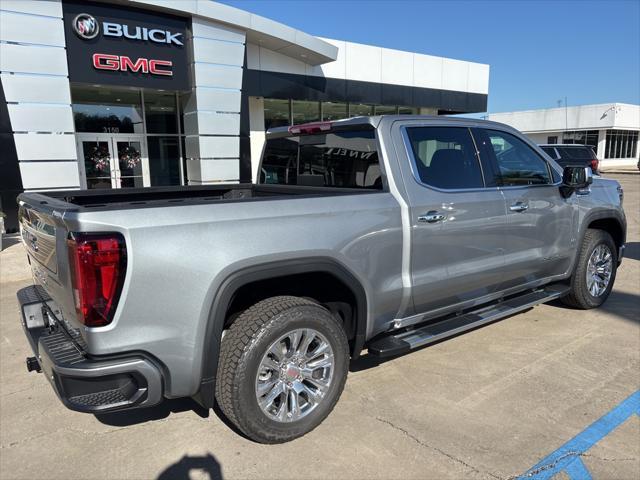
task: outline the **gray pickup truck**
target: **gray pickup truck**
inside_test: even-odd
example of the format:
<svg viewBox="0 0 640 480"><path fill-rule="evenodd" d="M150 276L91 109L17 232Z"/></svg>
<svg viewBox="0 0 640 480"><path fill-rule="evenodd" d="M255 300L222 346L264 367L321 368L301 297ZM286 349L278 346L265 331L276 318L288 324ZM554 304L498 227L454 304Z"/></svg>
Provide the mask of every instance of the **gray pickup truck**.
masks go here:
<svg viewBox="0 0 640 480"><path fill-rule="evenodd" d="M18 292L26 335L35 355L27 359L28 370L43 371L64 404L74 410L96 413L155 405L165 398L192 397L209 409L217 402L224 415L252 440L268 443L285 442L311 431L330 413L343 390L350 364L365 348L370 356L387 357L401 354L557 298L577 310L598 307L609 296L623 252L626 232L622 189L616 181L593 176L588 166L569 166L562 169L532 142L508 126L490 122L446 117L387 116L358 118L274 129L268 132L257 183L101 191L26 192L19 197L21 233L34 276L34 285Z"/></svg>

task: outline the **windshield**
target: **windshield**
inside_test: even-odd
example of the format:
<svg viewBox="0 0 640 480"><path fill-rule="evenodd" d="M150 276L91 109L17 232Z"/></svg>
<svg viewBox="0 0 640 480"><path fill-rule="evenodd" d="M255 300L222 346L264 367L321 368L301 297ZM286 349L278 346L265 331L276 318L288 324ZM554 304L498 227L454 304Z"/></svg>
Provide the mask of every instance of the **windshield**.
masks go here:
<svg viewBox="0 0 640 480"><path fill-rule="evenodd" d="M382 179L374 130L359 130L357 131L343 131L270 139L266 143L260 175L260 183L267 184L296 185L355 188L382 189Z"/></svg>

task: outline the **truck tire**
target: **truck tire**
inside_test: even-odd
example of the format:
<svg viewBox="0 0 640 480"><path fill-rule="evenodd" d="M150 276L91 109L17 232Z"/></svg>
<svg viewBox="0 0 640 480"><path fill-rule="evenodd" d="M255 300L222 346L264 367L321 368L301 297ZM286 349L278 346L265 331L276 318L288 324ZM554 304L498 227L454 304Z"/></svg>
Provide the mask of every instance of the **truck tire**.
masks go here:
<svg viewBox="0 0 640 480"><path fill-rule="evenodd" d="M577 263L571 281L571 288L569 294L562 299L563 303L569 306L580 309L589 309L597 307L605 302L611 291L616 277L617 261L617 250L615 242L609 233L603 230L595 229L588 229L585 234L578 254Z"/></svg>
<svg viewBox="0 0 640 480"><path fill-rule="evenodd" d="M313 301L291 296L277 296L259 302L243 312L225 333L222 341L216 383L216 399L223 414L249 438L260 443L280 443L289 441L308 433L321 423L333 409L343 390L348 371L349 353L347 338L343 327L329 311Z"/></svg>

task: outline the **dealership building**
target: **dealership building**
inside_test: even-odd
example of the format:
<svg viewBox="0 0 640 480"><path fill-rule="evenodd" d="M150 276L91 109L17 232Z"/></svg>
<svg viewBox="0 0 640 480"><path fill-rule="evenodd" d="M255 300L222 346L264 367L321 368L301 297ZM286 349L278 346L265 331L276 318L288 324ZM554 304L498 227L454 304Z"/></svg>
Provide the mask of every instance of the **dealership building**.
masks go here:
<svg viewBox="0 0 640 480"><path fill-rule="evenodd" d="M489 75L489 65L335 40L319 38L274 21L209 0L146 0L109 2L68 0L1 0L0 5L0 190L8 228L15 228L15 195L21 191L61 189L102 189L234 182L255 180L266 128L361 115L405 113L446 114L486 111Z"/></svg>
<svg viewBox="0 0 640 480"><path fill-rule="evenodd" d="M625 166L635 166L640 158L639 134L640 130L640 105L620 103L600 104L489 114L488 119L510 125L524 133L538 144L582 144L591 146L600 160L601 168Z"/></svg>

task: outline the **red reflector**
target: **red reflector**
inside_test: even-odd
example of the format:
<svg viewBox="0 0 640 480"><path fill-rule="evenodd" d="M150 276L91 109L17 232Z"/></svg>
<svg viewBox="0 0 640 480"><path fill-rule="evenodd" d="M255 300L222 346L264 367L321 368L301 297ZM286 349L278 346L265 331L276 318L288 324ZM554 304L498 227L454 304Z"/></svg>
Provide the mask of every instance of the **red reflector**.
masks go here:
<svg viewBox="0 0 640 480"><path fill-rule="evenodd" d="M591 168L593 172L597 172L599 167L599 160L597 159L592 159L591 162Z"/></svg>
<svg viewBox="0 0 640 480"><path fill-rule="evenodd" d="M332 122L317 122L313 123L310 123L292 126L288 128L289 133L296 134L307 134L318 133L324 131L330 131L332 124Z"/></svg>
<svg viewBox="0 0 640 480"><path fill-rule="evenodd" d="M112 320L122 288L126 267L126 251L123 237L116 233L95 235L89 234L74 234L67 242L68 246L75 303L78 320L85 325L91 327L103 326L109 324Z"/></svg>

